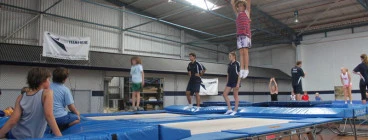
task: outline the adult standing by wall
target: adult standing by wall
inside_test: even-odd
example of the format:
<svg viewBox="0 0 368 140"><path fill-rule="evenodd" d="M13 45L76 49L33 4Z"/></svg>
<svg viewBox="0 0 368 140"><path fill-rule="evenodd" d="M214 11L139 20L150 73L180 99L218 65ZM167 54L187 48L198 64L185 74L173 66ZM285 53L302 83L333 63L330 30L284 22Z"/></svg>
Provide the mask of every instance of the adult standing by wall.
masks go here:
<svg viewBox="0 0 368 140"><path fill-rule="evenodd" d="M354 74L356 74L360 76L360 88L362 104L366 104L367 96L366 94L368 85L368 58L367 54L362 54L360 57L362 62L357 66L355 68L353 71L354 71Z"/></svg>
<svg viewBox="0 0 368 140"><path fill-rule="evenodd" d="M303 93L302 82L302 78L306 77L304 76L306 75L301 67L302 67L302 61L297 61L296 66L291 69L292 80L292 84L293 90L296 95L298 101L302 100L301 99L301 94Z"/></svg>
<svg viewBox="0 0 368 140"><path fill-rule="evenodd" d="M198 111L200 107L200 95L199 95L201 83L202 81L200 76L203 75L204 71L203 65L199 63L196 59L196 54L194 53L190 53L189 56L189 58L191 62L189 63L187 68L188 74L190 78L186 91L186 95L189 105L184 109L191 109L192 107L191 95L194 94L196 95L196 100L197 106L196 111Z"/></svg>

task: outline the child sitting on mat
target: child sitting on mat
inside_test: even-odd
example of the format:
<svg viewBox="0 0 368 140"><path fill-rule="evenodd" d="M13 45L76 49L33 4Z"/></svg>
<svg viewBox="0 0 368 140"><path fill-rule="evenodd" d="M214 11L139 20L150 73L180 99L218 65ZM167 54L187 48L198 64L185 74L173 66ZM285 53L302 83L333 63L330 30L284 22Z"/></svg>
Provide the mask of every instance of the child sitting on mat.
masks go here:
<svg viewBox="0 0 368 140"><path fill-rule="evenodd" d="M52 90L49 90L50 84L50 80L51 74L47 69L43 68L33 68L28 72L27 81L29 87L29 91L17 97L14 112L9 119L0 130L0 138L15 139L40 138L42 138L45 132L47 124L51 127L54 135L58 136L62 136L62 135L56 123L53 113L53 94Z"/></svg>
<svg viewBox="0 0 368 140"><path fill-rule="evenodd" d="M144 78L144 72L141 59L139 57L135 56L131 58L131 70L130 72L132 80L131 90L132 92L132 109L133 111L142 110L139 108L140 104L140 93L143 89L145 83Z"/></svg>
<svg viewBox="0 0 368 140"><path fill-rule="evenodd" d="M302 95L302 100L305 101L309 101L309 96L307 92L305 90L303 97Z"/></svg>
<svg viewBox="0 0 368 140"><path fill-rule="evenodd" d="M251 5L251 0L231 0L232 7L237 17L236 20L236 25L237 33L236 31L237 39L237 48L239 49L240 57L240 69L241 69L239 74L242 79L243 77L243 79L247 77L249 73L248 64L249 66L249 60L248 49L251 48L251 21L250 17Z"/></svg>
<svg viewBox="0 0 368 140"><path fill-rule="evenodd" d="M76 107L75 108L73 97L71 92L69 88L64 85L64 84L69 76L69 70L65 68L56 68L53 72L53 82L50 87L53 91L54 93L54 110L53 110L57 124L60 130L62 131L76 124L80 123L80 114ZM68 111L66 110L66 106L70 110Z"/></svg>
<svg viewBox="0 0 368 140"><path fill-rule="evenodd" d="M322 101L322 98L320 97L318 92L316 92L315 95L315 100L318 101Z"/></svg>

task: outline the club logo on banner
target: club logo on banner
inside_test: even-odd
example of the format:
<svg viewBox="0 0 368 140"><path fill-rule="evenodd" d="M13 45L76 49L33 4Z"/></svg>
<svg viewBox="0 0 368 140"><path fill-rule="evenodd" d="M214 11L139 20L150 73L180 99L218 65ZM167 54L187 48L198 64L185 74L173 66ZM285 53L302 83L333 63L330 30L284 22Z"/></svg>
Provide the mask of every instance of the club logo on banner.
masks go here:
<svg viewBox="0 0 368 140"><path fill-rule="evenodd" d="M90 38L88 37L70 37L60 36L46 31L44 33L43 48L43 52L42 56L47 57L58 58L58 59L79 60L88 60L89 56L88 58L90 47Z"/></svg>
<svg viewBox="0 0 368 140"><path fill-rule="evenodd" d="M202 83L200 89L199 95L218 95L218 79L216 78L214 79L202 79Z"/></svg>

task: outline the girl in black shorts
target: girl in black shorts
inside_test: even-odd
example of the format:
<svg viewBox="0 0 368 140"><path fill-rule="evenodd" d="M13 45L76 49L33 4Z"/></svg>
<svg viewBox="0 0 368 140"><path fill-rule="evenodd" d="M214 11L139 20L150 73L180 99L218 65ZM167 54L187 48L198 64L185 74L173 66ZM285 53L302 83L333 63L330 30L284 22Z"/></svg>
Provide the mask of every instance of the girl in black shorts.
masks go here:
<svg viewBox="0 0 368 140"><path fill-rule="evenodd" d="M360 88L362 100L362 104L366 104L367 96L366 94L368 86L368 58L366 54L362 54L360 57L362 61L353 71L354 71L354 74L356 74L360 76Z"/></svg>
<svg viewBox="0 0 368 140"><path fill-rule="evenodd" d="M236 62L236 54L235 52L231 52L230 54L229 52L229 57L230 63L228 64L227 77L227 84L224 91L223 96L226 102L228 107L228 111L224 114L230 115L234 115L237 113L239 101L238 94L240 86L240 82L241 78L239 75L240 71L240 64L237 60ZM235 106L234 111L232 110L229 98L228 97L229 92L232 90L233 88L233 94L235 101Z"/></svg>

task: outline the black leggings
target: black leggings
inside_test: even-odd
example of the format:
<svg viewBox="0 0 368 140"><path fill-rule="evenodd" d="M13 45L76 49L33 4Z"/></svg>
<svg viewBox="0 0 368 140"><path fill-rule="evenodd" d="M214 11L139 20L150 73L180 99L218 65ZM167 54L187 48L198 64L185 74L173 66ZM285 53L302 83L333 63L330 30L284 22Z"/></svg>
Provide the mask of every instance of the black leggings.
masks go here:
<svg viewBox="0 0 368 140"><path fill-rule="evenodd" d="M360 89L362 100L367 100L367 95L366 94L368 86L368 83L367 83L362 80L360 82Z"/></svg>

